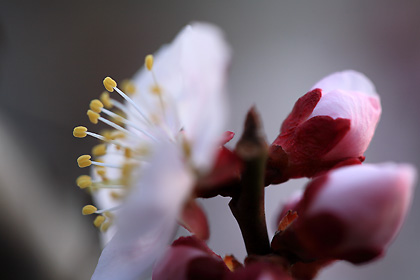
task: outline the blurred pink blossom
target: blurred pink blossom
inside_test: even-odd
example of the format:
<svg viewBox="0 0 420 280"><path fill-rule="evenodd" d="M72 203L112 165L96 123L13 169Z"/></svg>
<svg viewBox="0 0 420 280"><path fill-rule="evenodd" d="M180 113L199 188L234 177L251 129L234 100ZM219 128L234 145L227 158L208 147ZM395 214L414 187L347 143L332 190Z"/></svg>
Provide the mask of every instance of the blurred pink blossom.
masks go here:
<svg viewBox="0 0 420 280"><path fill-rule="evenodd" d="M376 165L370 164L358 165L339 168L317 178L310 182L300 200L293 199L282 212L283 216L289 209L297 211L298 217L289 227L275 236L272 244L274 251L291 256L300 261L331 260L340 259L355 263L361 263L369 261L381 256L388 247L399 231L401 227L412 199L413 191L416 178L416 171L413 166L406 164L385 163Z"/></svg>

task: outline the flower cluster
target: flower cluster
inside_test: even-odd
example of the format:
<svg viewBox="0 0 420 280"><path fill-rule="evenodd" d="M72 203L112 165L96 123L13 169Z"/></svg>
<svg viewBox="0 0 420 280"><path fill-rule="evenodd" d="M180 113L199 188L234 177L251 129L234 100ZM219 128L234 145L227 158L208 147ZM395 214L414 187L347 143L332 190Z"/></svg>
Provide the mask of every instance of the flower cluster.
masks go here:
<svg viewBox="0 0 420 280"><path fill-rule="evenodd" d="M96 206L86 205L82 211L84 215L97 214L93 224L104 232L105 246L92 279L137 279L151 275L157 280L170 279L313 279L320 269L338 260L343 260L358 264L373 260L384 254L401 227L411 200L416 174L415 168L407 164L363 164L365 152L372 138L381 113L380 99L371 81L361 73L349 71L335 73L323 79L297 101L291 112L281 126L280 133L271 145L267 145L255 107L251 109L246 117L244 130L234 149L224 147L235 135L224 130L226 110L225 81L230 59L230 50L220 30L210 24L194 23L181 31L172 44L165 46L154 55L146 56L145 65L132 80L123 82L120 90L115 81L108 77L103 81L107 92L91 102L87 115L92 123L102 122L115 129L98 134L79 126L74 129L74 136L82 138L90 135L103 141L92 150L93 161L90 154L78 157L79 167L93 166L90 175L82 175L77 180L78 187L91 191ZM199 197L210 198L219 195L232 197L229 206L240 227L248 255L243 264L231 255L222 258L205 245L209 232L206 216L194 199ZM303 192L292 197L279 214L278 230L270 242L267 232L264 209L264 187L302 177L312 178ZM177 239L168 249L178 222L194 235ZM126 102L110 97L109 92L117 92Z"/></svg>

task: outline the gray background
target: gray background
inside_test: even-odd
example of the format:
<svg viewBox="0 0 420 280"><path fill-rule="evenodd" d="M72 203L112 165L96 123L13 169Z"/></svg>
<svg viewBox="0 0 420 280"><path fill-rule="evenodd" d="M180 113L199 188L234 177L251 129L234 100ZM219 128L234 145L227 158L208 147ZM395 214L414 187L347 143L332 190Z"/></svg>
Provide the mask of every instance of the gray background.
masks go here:
<svg viewBox="0 0 420 280"><path fill-rule="evenodd" d="M0 182L0 242L3 279L87 279L93 271L99 252L98 237L89 217L80 216L80 209L90 198L75 186L74 179L82 173L74 162L80 154L88 153L95 141L74 139L70 133L75 125L89 125L85 114L88 102L102 91L102 78L109 75L118 80L129 77L140 67L145 56L173 38L180 28L193 20L208 21L219 25L225 32L234 52L230 78L230 99L231 115L228 128L240 134L244 115L250 106L256 105L262 117L269 142L274 139L282 121L288 114L297 98L302 95L319 79L334 71L353 69L363 72L373 80L382 99L383 114L375 136L366 154L368 162L410 162L419 166L419 143L420 33L420 0L392 0L228 1L4 1L0 2ZM345 264L336 264L322 273L318 279L419 279L420 244L417 240L419 227L420 205L417 193L410 213L402 231L384 259L368 265L357 267ZM203 202L210 216L212 234L210 245L218 254L233 253L242 259L245 253L238 229L227 207L228 199L218 198ZM305 184L304 179L267 189L267 214L272 233L274 215L289 193Z"/></svg>

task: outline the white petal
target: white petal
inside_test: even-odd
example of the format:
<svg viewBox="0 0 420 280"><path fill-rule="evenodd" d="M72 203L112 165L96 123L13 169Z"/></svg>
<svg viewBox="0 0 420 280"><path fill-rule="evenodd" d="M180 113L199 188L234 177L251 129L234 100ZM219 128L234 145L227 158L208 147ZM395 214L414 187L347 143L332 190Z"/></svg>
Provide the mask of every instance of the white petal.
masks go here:
<svg viewBox="0 0 420 280"><path fill-rule="evenodd" d="M352 70L348 70L340 72L336 72L324 78L315 84L311 89L319 88L326 94L331 91L336 90L351 91L358 92L362 92L368 95L373 96L378 96L375 88L373 83L363 74L359 72Z"/></svg>
<svg viewBox="0 0 420 280"><path fill-rule="evenodd" d="M172 238L176 219L185 200L190 193L193 185L193 177L185 167L178 149L173 143L160 143L151 159L150 165L146 166L142 172L140 180L133 186L133 190L118 217L118 232L103 250L96 269L92 279L99 279L103 280L112 279L127 280L136 279L149 273L154 262L162 253Z"/></svg>
<svg viewBox="0 0 420 280"><path fill-rule="evenodd" d="M223 125L226 113L225 82L227 69L230 58L230 50L225 41L222 32L215 26L203 23L195 23L182 30L171 45L163 47L155 56L155 61L153 69L159 84L164 90L163 96L169 108L166 118L173 132L177 133L180 129L184 129L185 135L192 145L192 155L194 163L200 168L207 168L211 165L215 148L224 130ZM143 68L134 79L135 83L141 94L134 96L136 102L145 104L146 109L158 108L157 98L150 93L150 88L154 82L151 74ZM176 111L170 105L176 105Z"/></svg>
<svg viewBox="0 0 420 280"><path fill-rule="evenodd" d="M186 91L182 97L183 102L180 105L180 118L185 129L186 136L192 143L193 149L192 154L194 162L199 168L208 168L211 164L215 154L214 152L224 130L224 123L226 116L225 82L230 55L230 51L224 40L221 31L213 26L202 24L194 24L187 32L183 45L184 58L181 65L184 77L184 84Z"/></svg>

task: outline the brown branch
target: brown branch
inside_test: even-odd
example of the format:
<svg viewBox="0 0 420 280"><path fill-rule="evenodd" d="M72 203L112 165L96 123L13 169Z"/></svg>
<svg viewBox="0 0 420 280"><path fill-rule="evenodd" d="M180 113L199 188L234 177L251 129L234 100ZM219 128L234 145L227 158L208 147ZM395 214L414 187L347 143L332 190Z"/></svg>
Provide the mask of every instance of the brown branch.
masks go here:
<svg viewBox="0 0 420 280"><path fill-rule="evenodd" d="M267 156L267 144L262 134L260 120L254 108L251 108L247 115L243 134L236 147L236 152L242 159L244 163L244 168L241 179L241 188L239 194L233 197L229 204L231 210L240 227L248 254L264 255L270 253L270 245L266 225L264 203L264 179L265 167Z"/></svg>

